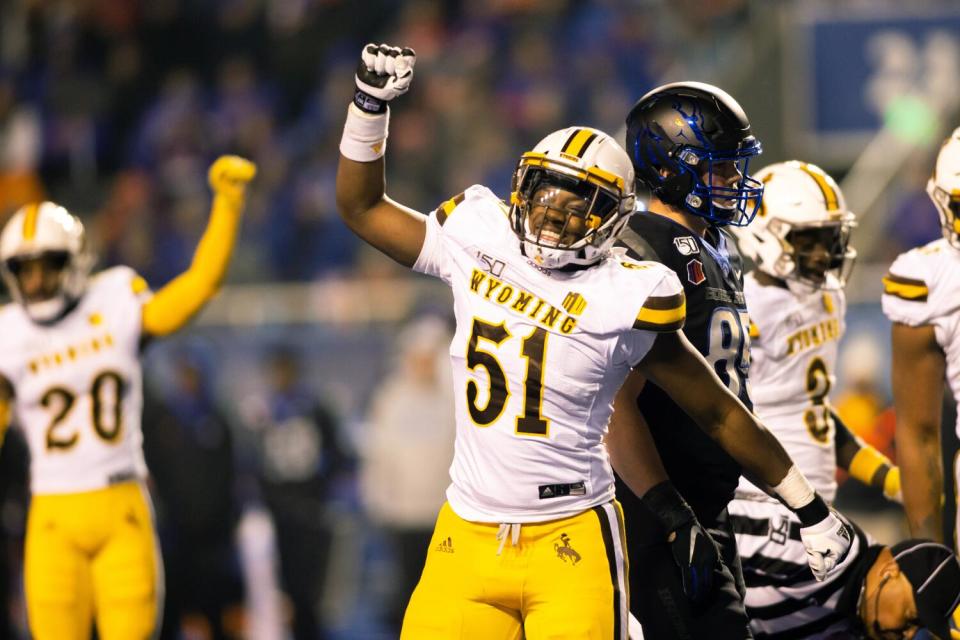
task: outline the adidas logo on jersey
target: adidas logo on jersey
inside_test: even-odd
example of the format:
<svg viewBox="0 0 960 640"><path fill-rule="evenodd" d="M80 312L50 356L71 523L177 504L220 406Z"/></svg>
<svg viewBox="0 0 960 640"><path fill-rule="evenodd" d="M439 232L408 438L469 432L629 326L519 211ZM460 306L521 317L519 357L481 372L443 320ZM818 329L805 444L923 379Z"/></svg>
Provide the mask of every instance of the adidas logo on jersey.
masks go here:
<svg viewBox="0 0 960 640"><path fill-rule="evenodd" d="M451 554L455 552L453 547L452 538L448 536L437 545L436 544L435 550L440 553L451 553Z"/></svg>

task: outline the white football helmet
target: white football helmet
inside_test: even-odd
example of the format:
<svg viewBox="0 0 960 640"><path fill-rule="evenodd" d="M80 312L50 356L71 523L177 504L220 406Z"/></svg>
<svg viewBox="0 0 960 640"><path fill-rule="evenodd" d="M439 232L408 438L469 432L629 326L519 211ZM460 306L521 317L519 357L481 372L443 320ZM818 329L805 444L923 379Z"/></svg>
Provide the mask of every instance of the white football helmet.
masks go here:
<svg viewBox="0 0 960 640"><path fill-rule="evenodd" d="M58 318L71 304L82 296L95 259L87 246L84 228L80 220L62 207L52 202L43 202L26 205L15 212L0 234L0 273L14 300L23 305L28 315L36 322L49 322ZM47 299L35 301L28 300L21 289L17 274L22 261L47 256L63 264L56 293Z"/></svg>
<svg viewBox="0 0 960 640"><path fill-rule="evenodd" d="M950 245L960 250L960 128L956 128L950 137L945 140L938 154L934 172L927 184L927 192L936 206L940 219L943 235Z"/></svg>
<svg viewBox="0 0 960 640"><path fill-rule="evenodd" d="M601 131L587 127L569 127L549 134L530 151L522 155L513 178L510 214L514 231L521 241L524 254L542 267L553 269L569 266L589 266L601 260L609 251L634 210L634 171L629 157L616 141Z"/></svg>
<svg viewBox="0 0 960 640"><path fill-rule="evenodd" d="M758 172L755 177L764 184L764 193L758 214L751 225L733 229L742 253L754 261L758 269L791 285L799 284L804 289L838 288L844 285L856 258L856 250L849 245L850 232L856 223L854 214L847 209L844 197L835 181L818 166L798 161L789 161L771 165Z"/></svg>

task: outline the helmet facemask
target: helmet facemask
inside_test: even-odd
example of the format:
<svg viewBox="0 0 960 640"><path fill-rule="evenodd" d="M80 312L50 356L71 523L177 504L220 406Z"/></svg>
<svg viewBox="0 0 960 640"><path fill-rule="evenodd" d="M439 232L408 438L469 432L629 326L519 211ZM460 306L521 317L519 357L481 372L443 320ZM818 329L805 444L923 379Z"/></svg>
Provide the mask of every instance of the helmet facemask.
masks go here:
<svg viewBox="0 0 960 640"><path fill-rule="evenodd" d="M520 239L524 253L539 265L548 268L559 268L569 265L587 266L600 260L609 250L628 218L624 213L633 210L633 196L622 196L616 184L605 185L603 179L590 171L585 178L578 177L583 171L571 166L570 170L576 177L557 169L550 169L527 162L528 158L526 154L521 161L514 178L513 203L511 214L514 231ZM550 165L557 168L559 163L551 161Z"/></svg>
<svg viewBox="0 0 960 640"><path fill-rule="evenodd" d="M759 143L730 153L709 151L693 147L681 149L677 155L680 175L687 173L692 184L692 188L680 204L690 212L707 219L716 226L747 226L757 213L763 192L763 184L749 174L750 159L759 153ZM728 178L734 171L738 179L733 183Z"/></svg>
<svg viewBox="0 0 960 640"><path fill-rule="evenodd" d="M838 220L792 224L777 219L769 220L768 227L770 233L780 238L782 252L775 264L765 270L790 283L797 283L808 289L818 290L843 288L852 270L857 254L856 250L849 244L852 228L857 226L851 213Z"/></svg>
<svg viewBox="0 0 960 640"><path fill-rule="evenodd" d="M932 178L927 185L927 192L935 204L940 220L943 236L953 248L960 250L960 193L956 192L951 193L937 185Z"/></svg>
<svg viewBox="0 0 960 640"><path fill-rule="evenodd" d="M13 299L23 306L29 316L36 322L44 323L56 320L78 299L84 290L89 267L82 263L89 262L87 253L74 256L68 252L53 250L31 255L21 255L12 257L0 264L0 272ZM22 280L23 272L28 269L39 269L41 282L38 289L34 291L25 291Z"/></svg>

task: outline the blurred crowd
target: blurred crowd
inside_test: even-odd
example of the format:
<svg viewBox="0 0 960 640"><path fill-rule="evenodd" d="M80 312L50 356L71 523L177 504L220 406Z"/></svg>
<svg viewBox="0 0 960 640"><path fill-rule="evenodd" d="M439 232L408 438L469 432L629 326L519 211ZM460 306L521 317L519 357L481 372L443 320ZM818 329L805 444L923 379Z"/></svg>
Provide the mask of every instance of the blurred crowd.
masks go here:
<svg viewBox="0 0 960 640"><path fill-rule="evenodd" d="M630 101L651 85L668 59L655 29L672 16L680 26L690 16L705 17L683 3L666 17L659 3L500 1L492 2L374 0L359 4L342 0L225 0L210 2L91 0L80 2L0 2L0 216L41 195L61 201L91 222L104 262L130 264L156 285L170 278L188 260L206 215L205 167L219 152L234 152L255 160L261 169L231 277L240 281L304 280L355 266L359 244L335 217L333 186L338 144L359 46L377 38L410 44L418 51L418 87L395 110L391 140L391 187L399 199L427 209L478 181L506 193L517 153L548 131L577 121L616 130ZM706 12L735 16L743 2L725 1Z"/></svg>
<svg viewBox="0 0 960 640"><path fill-rule="evenodd" d="M237 153L258 162L259 172L231 270L231 282L309 281L340 273L373 274L393 268L372 256L338 219L333 201L337 150L360 46L371 40L406 44L417 49L417 86L396 105L390 127L389 187L392 195L425 211L476 182L506 196L518 154L551 130L579 122L617 133L630 104L669 73L701 79L730 64L747 20L748 0L679 1L571 0L205 0L0 0L0 225L19 205L42 198L58 200L87 221L103 265L130 264L156 288L184 270L209 213L206 167L221 152ZM318 638L344 622L328 620L347 588L336 579L338 556L355 583L372 575L361 597L377 597L384 637L391 637L419 571L436 511L442 501L453 444L452 392L446 354L449 327L443 319L419 319L394 337L395 359L376 364L378 380L358 415L345 415L321 391L329 382L307 374L297 343L266 345L256 363L263 368L260 393L238 398L222 393L217 351L188 341L169 353L170 371L153 374L144 411L145 446L153 478L167 581L164 638L282 638L286 628L298 638ZM25 494L23 445L13 432L0 453L0 530L3 540L0 595L0 635L25 627L16 581ZM883 344L866 340L850 361L838 407L846 422L883 451L893 453ZM877 258L883 259L939 236L936 215L923 189L931 163L917 162L917 175L906 175ZM262 554L264 535L273 542Z"/></svg>

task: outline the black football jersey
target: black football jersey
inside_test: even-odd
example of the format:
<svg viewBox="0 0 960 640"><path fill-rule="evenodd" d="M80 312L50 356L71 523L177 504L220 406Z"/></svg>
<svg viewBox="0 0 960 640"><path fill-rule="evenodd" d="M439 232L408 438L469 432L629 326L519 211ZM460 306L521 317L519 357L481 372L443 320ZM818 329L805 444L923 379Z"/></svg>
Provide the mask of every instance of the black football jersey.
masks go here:
<svg viewBox="0 0 960 640"><path fill-rule="evenodd" d="M714 368L719 377L748 408L752 408L747 389L749 362L749 323L743 291L742 262L733 240L726 232L712 227L704 238L670 219L653 213L641 212L632 217L619 242L631 257L661 262L675 271L685 289L687 312L684 334ZM638 405L648 423L660 456L672 482L689 503L702 521L710 522L726 507L736 489L741 471L740 465L716 443L660 388L648 381L637 400Z"/></svg>

